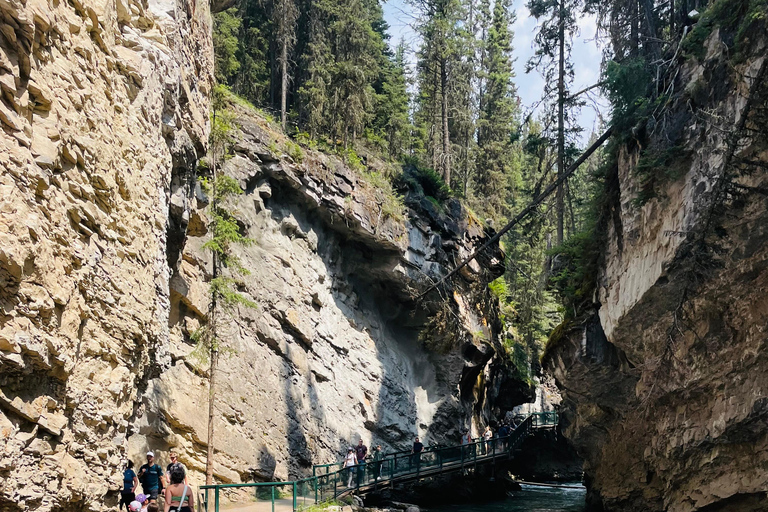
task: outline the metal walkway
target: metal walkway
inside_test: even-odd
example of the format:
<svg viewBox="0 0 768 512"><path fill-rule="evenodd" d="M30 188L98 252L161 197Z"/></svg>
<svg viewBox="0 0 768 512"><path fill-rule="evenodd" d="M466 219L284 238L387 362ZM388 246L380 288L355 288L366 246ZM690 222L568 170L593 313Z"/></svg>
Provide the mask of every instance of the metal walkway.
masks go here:
<svg viewBox="0 0 768 512"><path fill-rule="evenodd" d="M212 512L226 511L235 512L293 512L318 504L333 501L351 494L364 494L399 484L457 471L463 471L483 465L494 465L499 461L510 459L526 437L538 428L554 428L558 422L557 412L529 414L508 436L494 439L488 442L475 438L471 444L444 447L436 446L427 448L419 455L404 451L386 454L380 462L367 462L354 467L352 471L338 463L313 466L313 477L295 481L213 485L200 487L199 511Z"/></svg>

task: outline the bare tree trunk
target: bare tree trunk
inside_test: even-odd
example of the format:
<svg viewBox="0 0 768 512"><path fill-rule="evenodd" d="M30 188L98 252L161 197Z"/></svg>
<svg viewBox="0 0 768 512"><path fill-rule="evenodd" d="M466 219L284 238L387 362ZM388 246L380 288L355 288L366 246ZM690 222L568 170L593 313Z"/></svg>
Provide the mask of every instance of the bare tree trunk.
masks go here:
<svg viewBox="0 0 768 512"><path fill-rule="evenodd" d="M643 0L643 7L646 30L646 33L648 38L646 44L650 53L654 57L658 57L661 52L658 42L654 40L657 38L657 33L655 21L653 17L653 8L654 10L653 0Z"/></svg>
<svg viewBox="0 0 768 512"><path fill-rule="evenodd" d="M439 145L436 139L437 131L437 112L438 108L436 103L438 88L438 73L437 66L434 66L433 75L433 96L431 108L432 108L432 133L430 137L432 148L432 166L434 171L442 174L440 169L439 154Z"/></svg>
<svg viewBox="0 0 768 512"><path fill-rule="evenodd" d="M213 482L213 465L215 450L214 439L215 395L215 375L218 356L218 350L216 338L216 293L211 295L211 304L209 312L209 320L208 339L211 348L210 359L208 427L207 440L206 471L206 485L211 485ZM217 177L216 152L218 141L214 141L211 147L212 151L212 183L211 206L215 211L217 205L217 194L216 185ZM217 254L213 250L212 275L213 279L218 278L219 265ZM214 108L214 124L216 116L216 111Z"/></svg>
<svg viewBox="0 0 768 512"><path fill-rule="evenodd" d="M288 62L288 41L286 37L281 44L281 118L283 131L287 133L287 98L288 76L287 64Z"/></svg>
<svg viewBox="0 0 768 512"><path fill-rule="evenodd" d="M442 143L443 149L443 177L446 184L450 187L451 179L451 157L450 137L448 123L448 98L447 59L443 58L441 62L440 74L441 86L442 112L442 119L443 139Z"/></svg>
<svg viewBox="0 0 768 512"><path fill-rule="evenodd" d="M558 130L557 139L558 179L562 177L565 170L564 154L565 150L564 104L566 95L565 86L565 25L564 0L560 0L559 7L559 67L558 90ZM557 244L562 245L564 238L564 188L562 184L557 188L556 197L557 225Z"/></svg>
<svg viewBox="0 0 768 512"><path fill-rule="evenodd" d="M215 381L218 359L218 349L215 344L215 337L211 340L212 346L210 354L209 396L208 427L206 470L206 485L213 485L213 464L215 451L214 442L215 394Z"/></svg>
<svg viewBox="0 0 768 512"><path fill-rule="evenodd" d="M638 26L639 22L638 9L638 0L631 0L630 5L630 52L633 57L637 54L639 42L639 33Z"/></svg>
<svg viewBox="0 0 768 512"><path fill-rule="evenodd" d="M675 32L675 23L676 19L675 12L675 0L670 0L669 23L669 27L670 39L672 39Z"/></svg>

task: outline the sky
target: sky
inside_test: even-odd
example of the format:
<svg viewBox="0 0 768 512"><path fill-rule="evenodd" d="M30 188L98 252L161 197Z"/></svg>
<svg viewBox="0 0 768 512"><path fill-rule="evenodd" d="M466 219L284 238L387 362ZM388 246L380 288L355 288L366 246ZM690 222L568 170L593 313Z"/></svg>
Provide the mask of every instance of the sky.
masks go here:
<svg viewBox="0 0 768 512"><path fill-rule="evenodd" d="M514 37L513 41L515 62L514 67L516 76L515 81L526 114L542 97L544 82L542 75L535 70L525 74L525 64L534 53L533 44L537 23L525 6L528 0L513 0L513 8L516 13L516 18L512 26ZM579 30L574 39L572 52L575 76L571 91L576 92L599 81L602 52L596 40L597 25L594 16L585 16L578 20ZM413 28L414 20L412 9L405 0L387 0L383 6L385 19L390 26L390 45L395 46L403 37L412 50L418 49L419 39ZM589 137L590 133L598 128L598 116L593 107L584 106L579 116L579 124L584 130L581 139L584 144ZM596 92L590 95L596 102L599 110L605 115L608 110L608 102Z"/></svg>

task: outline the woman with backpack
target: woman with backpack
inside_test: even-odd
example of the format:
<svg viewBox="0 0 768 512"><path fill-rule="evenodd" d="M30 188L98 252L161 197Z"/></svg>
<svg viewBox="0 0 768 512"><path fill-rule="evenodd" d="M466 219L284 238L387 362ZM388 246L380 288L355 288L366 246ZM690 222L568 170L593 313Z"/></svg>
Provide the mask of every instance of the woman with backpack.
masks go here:
<svg viewBox="0 0 768 512"><path fill-rule="evenodd" d="M170 476L170 484L165 491L165 503L164 512L192 512L194 509L194 491L192 487L184 483L186 475L184 469L180 466L176 466L172 468Z"/></svg>

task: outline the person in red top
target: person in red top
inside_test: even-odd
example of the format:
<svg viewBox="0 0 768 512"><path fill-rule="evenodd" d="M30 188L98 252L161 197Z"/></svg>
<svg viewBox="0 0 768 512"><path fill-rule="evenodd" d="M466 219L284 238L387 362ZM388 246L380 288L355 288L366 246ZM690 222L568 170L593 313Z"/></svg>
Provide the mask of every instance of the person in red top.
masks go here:
<svg viewBox="0 0 768 512"><path fill-rule="evenodd" d="M368 449L364 444L363 440L361 438L356 448L356 455L359 463L363 462L367 454Z"/></svg>

